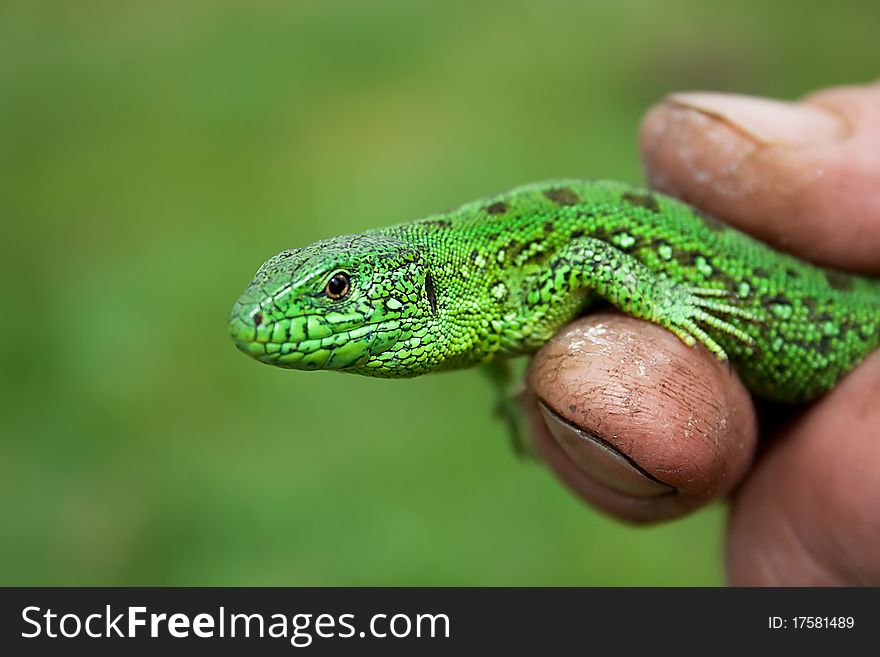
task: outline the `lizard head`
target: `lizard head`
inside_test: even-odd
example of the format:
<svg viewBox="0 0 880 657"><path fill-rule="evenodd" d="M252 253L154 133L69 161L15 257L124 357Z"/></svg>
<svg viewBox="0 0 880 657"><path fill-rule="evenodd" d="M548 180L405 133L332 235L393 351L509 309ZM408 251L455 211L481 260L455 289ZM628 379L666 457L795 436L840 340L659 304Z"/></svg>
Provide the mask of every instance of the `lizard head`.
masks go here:
<svg viewBox="0 0 880 657"><path fill-rule="evenodd" d="M380 235L360 234L326 239L302 248L284 251L264 263L233 308L230 320L230 332L238 348L261 362L281 367L306 370L327 369L355 371L383 376L383 367L362 368L419 326L419 319L430 315L434 304L431 278L419 251L397 239Z"/></svg>

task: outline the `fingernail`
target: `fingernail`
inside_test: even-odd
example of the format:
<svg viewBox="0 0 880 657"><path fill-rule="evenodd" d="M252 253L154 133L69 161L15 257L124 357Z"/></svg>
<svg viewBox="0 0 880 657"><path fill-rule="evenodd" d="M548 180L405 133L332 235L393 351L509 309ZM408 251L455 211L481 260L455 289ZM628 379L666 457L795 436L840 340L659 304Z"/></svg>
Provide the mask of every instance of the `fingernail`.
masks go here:
<svg viewBox="0 0 880 657"><path fill-rule="evenodd" d="M625 456L606 442L566 421L541 401L539 407L546 425L554 439L578 467L593 479L613 490L631 497L650 498L675 492L675 488L657 480L636 466Z"/></svg>
<svg viewBox="0 0 880 657"><path fill-rule="evenodd" d="M840 118L830 112L814 106L741 95L697 92L685 92L669 95L668 101L687 107L724 122L748 135L758 142L770 145L798 145L839 139L846 134L846 126Z"/></svg>

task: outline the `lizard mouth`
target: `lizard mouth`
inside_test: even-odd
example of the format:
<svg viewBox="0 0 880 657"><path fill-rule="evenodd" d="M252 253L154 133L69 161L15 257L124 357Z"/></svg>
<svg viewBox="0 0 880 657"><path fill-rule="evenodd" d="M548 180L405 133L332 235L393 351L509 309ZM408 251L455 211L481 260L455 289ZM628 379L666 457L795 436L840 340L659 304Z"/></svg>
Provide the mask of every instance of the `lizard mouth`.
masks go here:
<svg viewBox="0 0 880 657"><path fill-rule="evenodd" d="M311 315L266 322L263 314L258 310L248 313L237 312L236 307L230 320L230 334L238 349L260 362L284 368L304 370L343 370L357 365L387 350L397 342L396 337L389 339L389 332L381 330L383 322L364 323L354 327L346 326L333 327L324 322L321 316Z"/></svg>

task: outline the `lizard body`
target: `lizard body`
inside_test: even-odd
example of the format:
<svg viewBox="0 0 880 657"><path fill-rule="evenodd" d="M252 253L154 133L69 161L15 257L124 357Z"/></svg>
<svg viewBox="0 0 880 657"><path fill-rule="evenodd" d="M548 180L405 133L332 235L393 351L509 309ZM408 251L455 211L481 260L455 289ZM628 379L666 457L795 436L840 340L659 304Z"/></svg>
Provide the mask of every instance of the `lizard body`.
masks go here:
<svg viewBox="0 0 880 657"><path fill-rule="evenodd" d="M229 328L238 348L265 363L302 370L328 369L381 377L406 377L478 364L535 351L564 325L603 299L626 313L664 326L689 344L701 343L721 359L727 358L753 393L776 401L806 401L826 391L880 343L880 281L814 266L778 251L670 197L615 182L566 180L529 185L443 213L400 225L325 240L283 252L264 263L233 309Z"/></svg>

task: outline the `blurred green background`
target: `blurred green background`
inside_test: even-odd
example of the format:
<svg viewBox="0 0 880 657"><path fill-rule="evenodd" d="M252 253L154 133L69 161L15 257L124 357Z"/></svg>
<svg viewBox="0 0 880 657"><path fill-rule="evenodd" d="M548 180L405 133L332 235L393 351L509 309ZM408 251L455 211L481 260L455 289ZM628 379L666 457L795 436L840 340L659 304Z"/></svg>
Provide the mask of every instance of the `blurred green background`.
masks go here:
<svg viewBox="0 0 880 657"><path fill-rule="evenodd" d="M502 427L490 418L491 391L475 371L400 381L274 370L236 353L225 323L232 303L259 264L277 251L335 234L411 219L525 182L565 175L641 180L635 134L643 110L671 89L706 88L793 98L825 84L871 80L877 73L880 8L876 0L824 2L566 1L500 2L7 2L0 9L0 336L0 413L0 584L39 585L446 585L712 585L722 583L724 509L720 504L682 521L654 528L625 527L584 507L542 468L513 458Z"/></svg>

